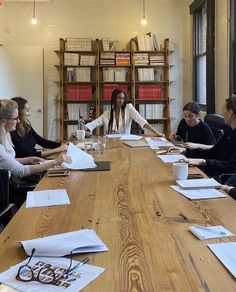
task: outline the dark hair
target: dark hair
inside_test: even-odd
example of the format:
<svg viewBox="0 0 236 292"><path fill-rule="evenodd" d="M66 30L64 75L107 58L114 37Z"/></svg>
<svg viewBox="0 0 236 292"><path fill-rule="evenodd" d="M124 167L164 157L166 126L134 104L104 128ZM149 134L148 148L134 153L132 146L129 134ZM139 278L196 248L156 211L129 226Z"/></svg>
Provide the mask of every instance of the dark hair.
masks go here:
<svg viewBox="0 0 236 292"><path fill-rule="evenodd" d="M111 100L110 115L108 127L108 133L112 133L113 124L114 114L115 109L116 111L116 106L117 96L120 94L124 94L125 98L125 100L121 108L122 112L122 119L123 127L125 127L125 109L127 102L127 96L126 92L120 89L115 89L112 93Z"/></svg>
<svg viewBox="0 0 236 292"><path fill-rule="evenodd" d="M236 95L232 94L230 97L225 100L226 105L226 109L228 110L232 110L235 116L236 116Z"/></svg>
<svg viewBox="0 0 236 292"><path fill-rule="evenodd" d="M16 128L17 134L22 137L24 137L26 133L30 130L31 126L30 122L28 121L23 121L22 114L23 109L24 111L25 105L28 101L25 99L21 97L15 97L11 99L16 102L18 105L18 110L19 118L20 122L18 124L17 122Z"/></svg>
<svg viewBox="0 0 236 292"><path fill-rule="evenodd" d="M183 107L183 111L190 111L190 112L195 114L198 115L200 111L200 106L197 102L193 101L190 102L189 102Z"/></svg>

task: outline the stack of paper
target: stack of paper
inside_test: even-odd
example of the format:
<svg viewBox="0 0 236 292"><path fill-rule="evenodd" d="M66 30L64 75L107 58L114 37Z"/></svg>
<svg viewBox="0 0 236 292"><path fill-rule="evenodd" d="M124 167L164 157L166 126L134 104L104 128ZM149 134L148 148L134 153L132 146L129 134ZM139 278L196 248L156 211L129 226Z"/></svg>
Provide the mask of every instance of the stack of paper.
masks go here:
<svg viewBox="0 0 236 292"><path fill-rule="evenodd" d="M203 189L210 188L220 188L221 186L222 185L215 180L216 179L211 178L209 179L192 179L180 180L176 180L176 183L183 189L196 189L205 188Z"/></svg>
<svg viewBox="0 0 236 292"><path fill-rule="evenodd" d="M221 198L225 198L226 196L225 194L221 192L214 189L209 189L211 188L205 189L182 189L182 188L178 186L172 185L171 188L175 190L177 192L181 194L191 200L197 200L208 199Z"/></svg>
<svg viewBox="0 0 236 292"><path fill-rule="evenodd" d="M135 141L143 139L142 138L142 136L140 136L129 134L123 134L121 138L119 139L122 140L134 140Z"/></svg>
<svg viewBox="0 0 236 292"><path fill-rule="evenodd" d="M50 236L31 240L21 241L26 253L31 256L32 249L35 248L35 256L47 256L54 257L63 256L67 255L71 253L76 253L97 252L108 251L107 247L97 235L93 230L86 229L82 230L76 231L60 234Z"/></svg>
<svg viewBox="0 0 236 292"><path fill-rule="evenodd" d="M227 243L211 244L207 244L210 249L218 258L223 264L232 274L236 279L236 242L229 242Z"/></svg>
<svg viewBox="0 0 236 292"><path fill-rule="evenodd" d="M171 154L168 154L164 155L157 155L157 157L161 159L163 162L168 164L169 163L174 163L178 162L183 159L185 158L185 156L180 154L175 154L177 155Z"/></svg>
<svg viewBox="0 0 236 292"><path fill-rule="evenodd" d="M169 147L175 146L173 144L164 138L153 137L151 138L145 138L147 142L151 149L156 150L154 149L159 149L159 147L164 147L162 146Z"/></svg>
<svg viewBox="0 0 236 292"><path fill-rule="evenodd" d="M45 207L59 205L63 205L70 204L70 201L68 197L67 191L64 189L59 189L55 190L51 190L35 191L31 191L27 192L26 207L27 208L41 207Z"/></svg>
<svg viewBox="0 0 236 292"><path fill-rule="evenodd" d="M68 145L67 155L71 156L72 162L71 164L65 163L67 162L62 163L62 167L75 170L92 168L96 167L93 156L83 151L71 143Z"/></svg>
<svg viewBox="0 0 236 292"><path fill-rule="evenodd" d="M116 133L112 134L107 134L106 137L112 139L121 138L122 136L122 134Z"/></svg>
<svg viewBox="0 0 236 292"><path fill-rule="evenodd" d="M192 233L201 240L203 240L215 238L219 238L224 237L233 236L234 234L230 232L222 226L206 226L194 225L189 228Z"/></svg>
<svg viewBox="0 0 236 292"><path fill-rule="evenodd" d="M28 258L0 274L0 282L12 288L14 288L18 291L26 292L37 291L65 291L70 292L79 291L100 275L106 269L86 264L74 267L80 263L76 261L72 261L71 269L73 269L68 275L63 277L58 281L57 285L48 284L44 284L37 281L33 281L25 282L16 280L16 276L20 266L28 264ZM66 272L69 267L70 263L70 259L62 258L33 257L30 261L29 265L33 270L36 275L41 269L45 267L45 269L49 267L54 271L56 278L58 278ZM51 276L45 272L42 272L41 277L47 281L51 280ZM27 270L22 271L24 278L30 278Z"/></svg>

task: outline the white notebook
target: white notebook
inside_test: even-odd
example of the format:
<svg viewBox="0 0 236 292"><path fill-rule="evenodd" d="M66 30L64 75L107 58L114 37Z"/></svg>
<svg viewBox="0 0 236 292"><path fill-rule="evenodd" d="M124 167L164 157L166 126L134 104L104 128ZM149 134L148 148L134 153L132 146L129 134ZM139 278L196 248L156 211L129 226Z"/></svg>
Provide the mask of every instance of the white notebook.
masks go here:
<svg viewBox="0 0 236 292"><path fill-rule="evenodd" d="M148 147L148 144L146 142L142 141L127 141L122 143L128 146L133 148L142 147Z"/></svg>
<svg viewBox="0 0 236 292"><path fill-rule="evenodd" d="M220 188L221 186L221 184L216 181L216 180L212 178L210 179L192 179L180 180L176 180L176 182L181 188L186 189L190 189L207 188Z"/></svg>

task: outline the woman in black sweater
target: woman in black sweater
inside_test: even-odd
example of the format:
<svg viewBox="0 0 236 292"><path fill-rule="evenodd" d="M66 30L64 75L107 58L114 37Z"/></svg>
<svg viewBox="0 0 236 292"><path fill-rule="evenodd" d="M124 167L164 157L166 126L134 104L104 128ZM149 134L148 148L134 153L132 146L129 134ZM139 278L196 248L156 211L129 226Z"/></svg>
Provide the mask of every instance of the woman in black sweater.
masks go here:
<svg viewBox="0 0 236 292"><path fill-rule="evenodd" d="M36 133L32 127L29 120L30 113L30 109L29 104L27 100L21 97L16 97L12 98L18 105L19 117L20 122L16 125L16 131L10 132L12 140L16 154L16 157L21 157L36 156L44 158L53 155L67 150L67 145L45 139ZM49 150L41 151L37 151L35 147L36 144L44 148L46 148Z"/></svg>
<svg viewBox="0 0 236 292"><path fill-rule="evenodd" d="M170 140L175 140L184 142L187 148L203 148L208 149L212 147L216 142L214 135L211 130L207 124L200 120L200 107L198 103L193 101L186 104L183 108L183 118L180 122L176 134L170 134Z"/></svg>
<svg viewBox="0 0 236 292"><path fill-rule="evenodd" d="M225 123L231 127L225 132L223 137L210 149L190 149L175 147L170 147L169 152L178 150L180 152L190 159L185 159L189 164L199 166L203 166L205 171L209 176L214 177L218 179L219 175L223 173L229 173L236 172L236 96L232 95L230 98L226 99L225 103L222 110L222 114L224 117Z"/></svg>

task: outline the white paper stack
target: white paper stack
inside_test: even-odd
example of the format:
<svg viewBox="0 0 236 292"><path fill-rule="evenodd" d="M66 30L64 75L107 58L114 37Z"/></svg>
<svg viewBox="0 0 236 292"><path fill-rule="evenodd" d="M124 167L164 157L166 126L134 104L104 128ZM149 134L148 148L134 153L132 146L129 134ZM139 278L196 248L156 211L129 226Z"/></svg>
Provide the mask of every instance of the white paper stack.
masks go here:
<svg viewBox="0 0 236 292"><path fill-rule="evenodd" d="M27 254L31 256L32 249L35 248L34 256L58 257L67 255L71 253L101 252L108 251L107 247L97 235L94 230L86 229L76 231L59 234L49 236L30 240L22 241L21 242Z"/></svg>
<svg viewBox="0 0 236 292"><path fill-rule="evenodd" d="M203 188L201 189L212 188L220 188L221 186L222 185L215 180L216 179L211 178L209 179L190 179L180 180L176 180L176 183L183 189L198 189Z"/></svg>
<svg viewBox="0 0 236 292"><path fill-rule="evenodd" d="M195 236L201 240L203 240L215 238L219 238L223 237L234 236L234 234L229 231L222 226L206 226L194 225L189 227L190 230Z"/></svg>
<svg viewBox="0 0 236 292"><path fill-rule="evenodd" d="M175 146L173 144L164 138L152 137L150 138L145 138L147 142L150 147L150 148L154 150L159 149L159 147L164 147L162 146L169 147Z"/></svg>

